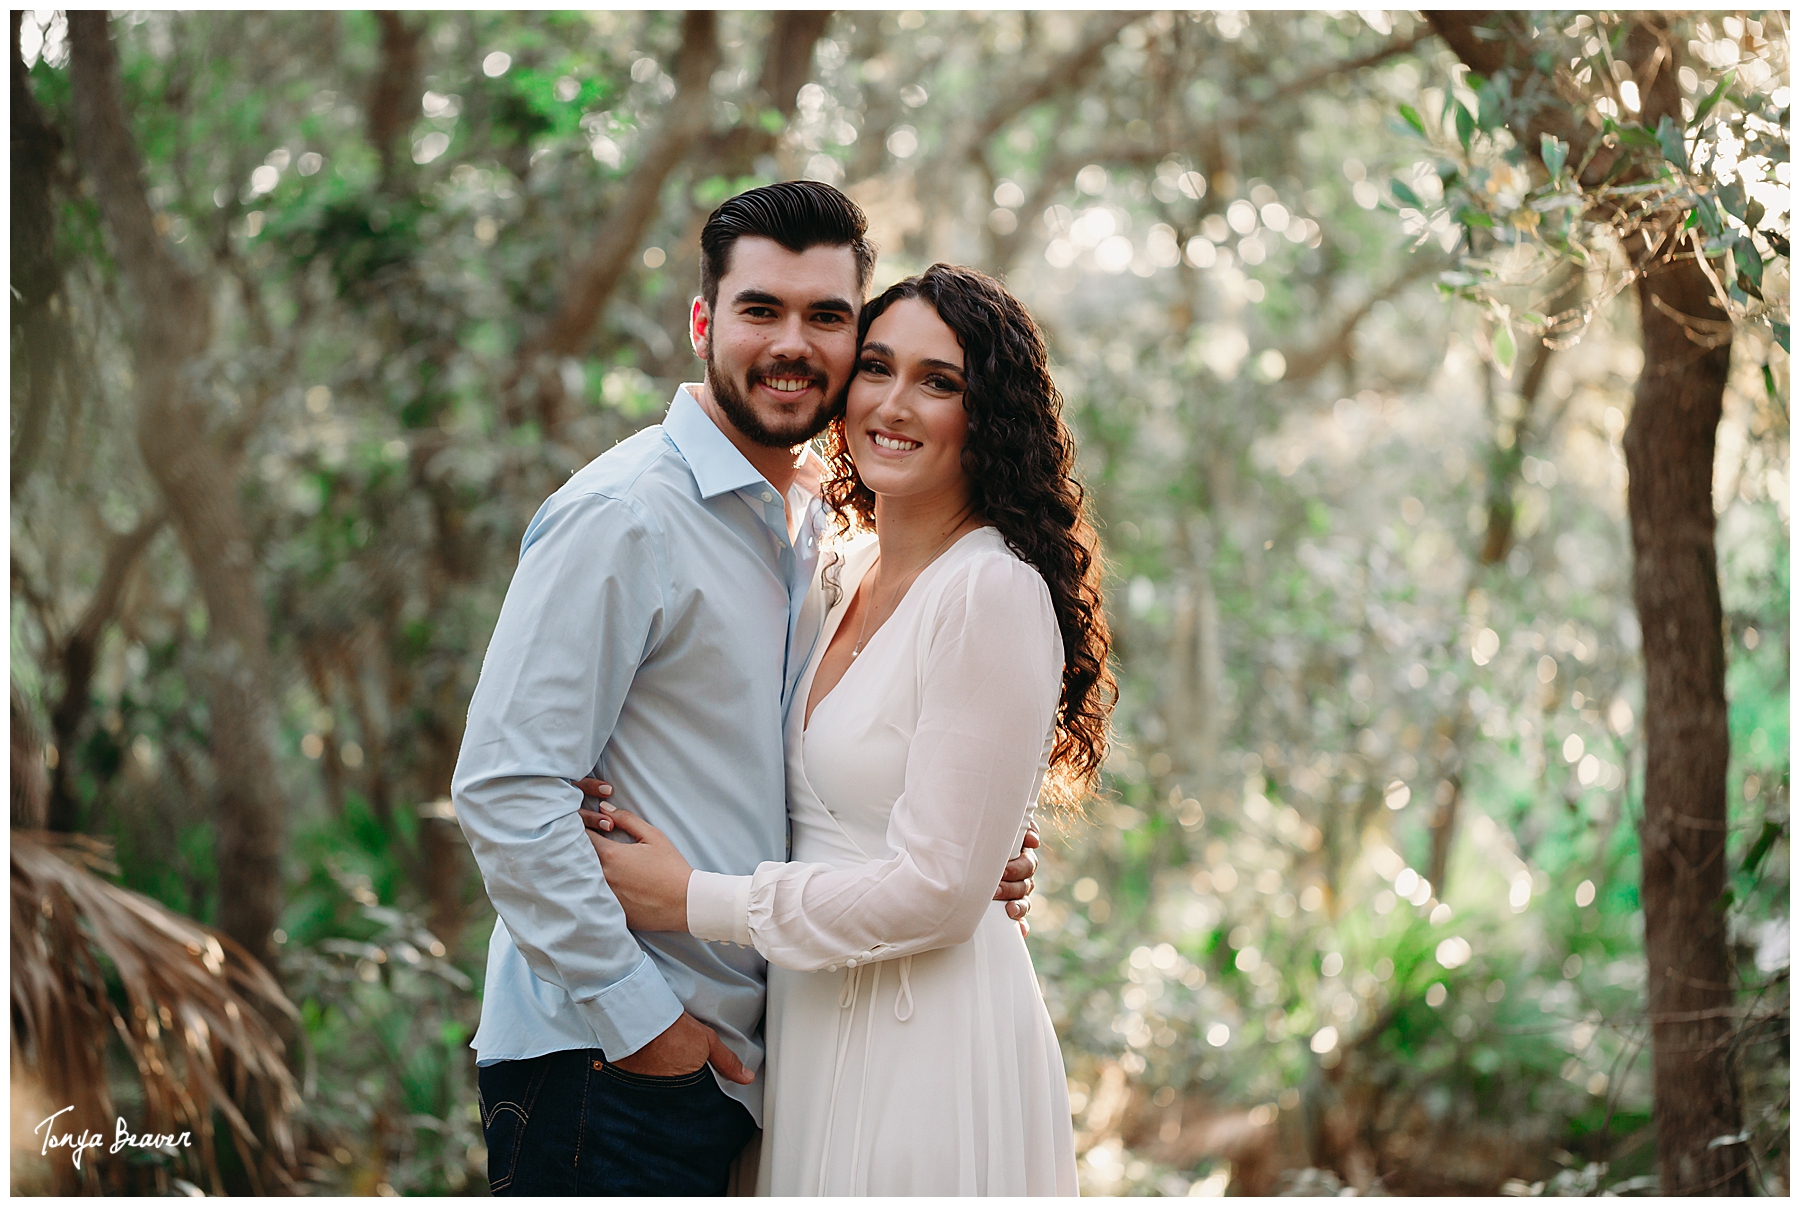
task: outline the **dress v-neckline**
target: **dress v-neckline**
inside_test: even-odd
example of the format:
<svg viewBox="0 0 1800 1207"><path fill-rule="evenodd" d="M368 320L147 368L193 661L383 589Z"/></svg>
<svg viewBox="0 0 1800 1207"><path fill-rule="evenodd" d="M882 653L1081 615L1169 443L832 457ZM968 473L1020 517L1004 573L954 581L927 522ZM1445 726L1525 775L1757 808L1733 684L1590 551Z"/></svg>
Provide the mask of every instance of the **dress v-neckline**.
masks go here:
<svg viewBox="0 0 1800 1207"><path fill-rule="evenodd" d="M802 697L802 738L810 731L811 717L839 690L861 660L860 654L853 656L852 660L829 690L808 708L806 702L819 669L844 618L849 612L849 603L861 589L880 551L877 544L868 566L864 568L835 618L827 621L826 630L821 636L821 645L818 659L805 677L803 685L806 695ZM973 535L991 528L989 523L971 529L955 539L932 560L908 586L889 615L864 644L861 653L867 653L882 633L891 627L895 618L924 580L952 553Z"/></svg>
<svg viewBox="0 0 1800 1207"><path fill-rule="evenodd" d="M845 606L836 610L835 617L828 618L825 631L821 636L820 653L807 673L803 686L806 694L801 698L802 710L802 738L810 729L811 718L830 697L839 690L854 668L860 655L853 657L850 663L828 691L809 707L807 701L818 672L844 618L849 612L849 602L854 599L876 558L871 557L869 567L865 567L857 579L855 586L845 600ZM870 643L881 632L878 628L876 634L869 638ZM864 652L868 649L865 643Z"/></svg>

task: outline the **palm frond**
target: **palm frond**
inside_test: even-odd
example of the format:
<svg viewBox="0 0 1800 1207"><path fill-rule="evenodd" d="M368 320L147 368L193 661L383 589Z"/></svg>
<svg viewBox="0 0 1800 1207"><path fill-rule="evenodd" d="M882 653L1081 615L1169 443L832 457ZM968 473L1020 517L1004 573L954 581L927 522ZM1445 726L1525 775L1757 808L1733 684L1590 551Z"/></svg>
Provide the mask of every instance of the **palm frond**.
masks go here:
<svg viewBox="0 0 1800 1207"><path fill-rule="evenodd" d="M195 1172L222 1193L212 1121L215 1109L226 1119L258 1192L291 1190L295 1150L290 1116L301 1102L276 1020L299 1016L269 972L231 940L101 876L111 870L104 846L86 837L16 830L11 834L13 1059L15 1084L24 1074L35 1097L74 1106L71 1127L94 1126L110 1135L115 1109L106 1079L105 1054L110 1032L118 1035L135 1066L144 1091L144 1131L193 1134L199 1143ZM112 999L103 962L109 964L126 1000L123 1010Z"/></svg>

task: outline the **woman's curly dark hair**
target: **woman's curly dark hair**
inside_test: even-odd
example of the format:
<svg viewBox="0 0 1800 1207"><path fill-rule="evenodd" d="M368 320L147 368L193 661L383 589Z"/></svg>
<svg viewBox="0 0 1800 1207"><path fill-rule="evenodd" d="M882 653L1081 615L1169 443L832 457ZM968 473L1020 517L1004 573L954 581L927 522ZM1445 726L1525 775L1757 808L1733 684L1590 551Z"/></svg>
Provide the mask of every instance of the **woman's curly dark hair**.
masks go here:
<svg viewBox="0 0 1800 1207"><path fill-rule="evenodd" d="M969 482L974 513L998 529L1012 551L1039 571L1048 586L1066 654L1046 793L1053 804L1073 809L1096 787L1107 750L1109 720L1118 692L1109 662L1110 632L1103 606L1103 564L1096 533L1086 515L1086 492L1074 474L1076 443L1061 416L1063 400L1050 375L1044 338L1025 308L994 279L971 269L938 263L919 276L900 281L864 307L859 318L859 342L884 310L905 298L928 302L961 342L965 357L967 431L961 462ZM875 496L861 480L850 457L841 413L822 436L829 470L821 492L841 531L875 528Z"/></svg>

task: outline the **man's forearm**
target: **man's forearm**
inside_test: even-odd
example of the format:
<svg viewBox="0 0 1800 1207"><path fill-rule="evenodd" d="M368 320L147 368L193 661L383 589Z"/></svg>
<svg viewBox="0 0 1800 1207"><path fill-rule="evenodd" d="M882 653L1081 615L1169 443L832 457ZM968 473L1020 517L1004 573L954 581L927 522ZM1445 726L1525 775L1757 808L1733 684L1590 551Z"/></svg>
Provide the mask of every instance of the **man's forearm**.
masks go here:
<svg viewBox="0 0 1800 1207"><path fill-rule="evenodd" d="M581 797L566 781L545 777L508 777L459 783L455 796L458 815L491 898L514 943L535 977L564 991L592 1029L597 1046L615 1057L633 1052L667 1029L683 1010L680 1002L626 926L624 913L607 886L574 807ZM566 793L569 812L536 827L527 820L555 810Z"/></svg>

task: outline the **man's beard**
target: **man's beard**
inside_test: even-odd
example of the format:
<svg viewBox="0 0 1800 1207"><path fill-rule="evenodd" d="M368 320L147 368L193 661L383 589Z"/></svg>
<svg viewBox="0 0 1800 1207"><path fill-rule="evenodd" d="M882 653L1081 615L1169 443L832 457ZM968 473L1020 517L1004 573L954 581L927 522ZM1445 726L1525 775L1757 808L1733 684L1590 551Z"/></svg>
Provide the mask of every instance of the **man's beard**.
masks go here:
<svg viewBox="0 0 1800 1207"><path fill-rule="evenodd" d="M707 379L713 399L738 431L757 445L775 448L791 448L807 441L824 431L841 407L848 386L834 398L829 397L809 416L797 416L784 426L769 426L738 389L737 384L721 372L709 347L706 359ZM812 377L823 392L828 386L828 379L803 360L784 367L781 372L787 375ZM752 387L765 375L753 369L747 374L746 385Z"/></svg>

